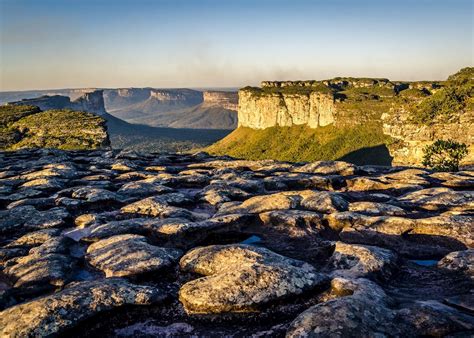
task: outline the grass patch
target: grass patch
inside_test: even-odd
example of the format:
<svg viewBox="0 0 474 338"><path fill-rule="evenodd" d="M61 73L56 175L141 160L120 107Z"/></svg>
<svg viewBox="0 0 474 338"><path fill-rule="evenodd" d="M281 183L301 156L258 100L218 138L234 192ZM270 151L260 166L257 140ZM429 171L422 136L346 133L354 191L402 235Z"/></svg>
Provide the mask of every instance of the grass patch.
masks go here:
<svg viewBox="0 0 474 338"><path fill-rule="evenodd" d="M384 135L380 124L368 124L348 128L329 126L312 129L306 126L278 127L273 127L260 130L255 130L250 128L240 127L225 138L205 150L212 154L219 155L226 155L253 160L266 159L273 159L285 161L306 161L343 159L361 164L389 164L388 152L381 151L385 144L390 142L390 138ZM351 157L354 152L359 152L359 156Z"/></svg>

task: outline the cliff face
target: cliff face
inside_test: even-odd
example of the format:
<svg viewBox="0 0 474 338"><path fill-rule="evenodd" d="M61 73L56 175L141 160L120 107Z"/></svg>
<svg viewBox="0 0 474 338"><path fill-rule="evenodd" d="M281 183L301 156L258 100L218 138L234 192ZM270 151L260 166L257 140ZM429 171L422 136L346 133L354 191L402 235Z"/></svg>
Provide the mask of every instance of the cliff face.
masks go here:
<svg viewBox="0 0 474 338"><path fill-rule="evenodd" d="M102 115L106 113L103 95L103 90L95 90L97 91L89 92L84 94L74 101L71 102L71 109L79 110L94 113L98 115Z"/></svg>
<svg viewBox="0 0 474 338"><path fill-rule="evenodd" d="M99 115L102 115L106 113L104 104L103 93L102 89L91 92L86 92L74 101L71 101L70 97L57 95L51 96L46 95L38 98L28 99L8 103L11 105L30 105L39 107L41 110L60 109L67 109L85 111Z"/></svg>
<svg viewBox="0 0 474 338"><path fill-rule="evenodd" d="M471 149L470 154L465 162L474 163L474 136L473 113L474 109L473 88L474 68L466 68L451 76L445 81L428 81L408 82L392 81L382 78L360 78L342 77L321 81L263 81L260 87L244 87L239 92L238 126L250 128L256 132L244 130L232 134L214 147L217 154L229 154L242 157L249 156L256 158L270 158L270 147L276 147L286 154L284 159L303 160L301 152L309 147L302 144L296 149L291 144L294 140L285 139L284 133L294 135L293 131L278 129L280 127L297 127L315 129L315 134L310 130L299 130L307 134L307 143L315 142L313 136L317 134L321 140L316 149L327 149L319 158L312 158L310 153L304 159L330 159L330 153L337 153L345 156L344 150L351 151L353 157L359 151L370 152L374 150L383 150L386 156L395 164L408 164L421 165L424 147L439 139L449 139L467 144ZM252 142L239 141L237 136L243 135ZM277 144L268 145L274 138ZM372 156L380 156L374 152Z"/></svg>
<svg viewBox="0 0 474 338"><path fill-rule="evenodd" d="M214 106L221 107L225 109L236 111L238 110L238 93L234 92L214 91L204 91L203 94L203 105L209 107Z"/></svg>
<svg viewBox="0 0 474 338"><path fill-rule="evenodd" d="M462 162L466 164L474 164L474 111L461 112L455 121L449 122L437 122L427 125L415 123L411 122L411 112L402 108L403 109L396 109L382 116L384 122L383 127L383 132L391 137L396 141L388 145L393 161L393 165L419 165L422 163L425 147L432 144L436 139L451 140L467 144L469 148L468 156Z"/></svg>
<svg viewBox="0 0 474 338"><path fill-rule="evenodd" d="M193 105L201 103L203 100L203 96L202 92L193 90L185 89L180 89L172 90L174 89L166 90L160 90L154 89L150 91L150 99L158 101L164 104L173 105Z"/></svg>
<svg viewBox="0 0 474 338"><path fill-rule="evenodd" d="M316 92L308 94L292 94L272 93L265 95L255 95L252 91L243 89L239 91L239 99L238 122L239 126L247 127L255 129L263 129L275 126L280 126L307 125L312 128L320 126L325 126L334 123L335 110L334 99L332 96Z"/></svg>

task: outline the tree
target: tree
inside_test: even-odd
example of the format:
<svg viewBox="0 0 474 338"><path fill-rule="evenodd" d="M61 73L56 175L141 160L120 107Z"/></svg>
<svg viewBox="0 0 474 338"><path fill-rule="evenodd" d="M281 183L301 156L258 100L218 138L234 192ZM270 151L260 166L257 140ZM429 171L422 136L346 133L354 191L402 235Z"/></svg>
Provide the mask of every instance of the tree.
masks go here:
<svg viewBox="0 0 474 338"><path fill-rule="evenodd" d="M466 144L457 142L452 140L436 140L433 144L426 147L424 149L423 165L431 168L436 171L458 171L460 162L468 153L468 149Z"/></svg>

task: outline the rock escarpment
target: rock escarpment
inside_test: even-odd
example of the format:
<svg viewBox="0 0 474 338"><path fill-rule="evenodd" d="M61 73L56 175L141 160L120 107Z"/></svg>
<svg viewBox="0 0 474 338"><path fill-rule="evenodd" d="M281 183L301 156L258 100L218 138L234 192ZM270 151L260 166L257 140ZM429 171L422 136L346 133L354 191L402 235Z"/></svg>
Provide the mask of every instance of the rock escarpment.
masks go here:
<svg viewBox="0 0 474 338"><path fill-rule="evenodd" d="M260 88L246 87L239 91L238 125L240 129L209 149L212 153L255 159L275 158L283 160L316 160L341 159L373 164L378 163L383 147L386 153L384 164L392 160L396 164L421 165L424 147L439 139L448 139L467 144L471 150L465 164L473 163L474 144L473 68L465 68L443 81L403 82L372 78L337 78L321 81L263 81ZM286 138L285 134L296 134L296 137ZM248 127L255 132L245 131ZM296 133L291 130L300 127Z"/></svg>
<svg viewBox="0 0 474 338"><path fill-rule="evenodd" d="M314 92L307 94L288 94L272 93L267 95L259 96L254 95L251 91L243 89L239 91L239 101L238 120L239 126L247 127L255 129L263 129L274 126L278 126L289 127L295 125L307 125L312 128L329 125L334 122L335 109L334 98L330 95Z"/></svg>
<svg viewBox="0 0 474 338"><path fill-rule="evenodd" d="M238 111L238 92L210 91L203 91L203 105L208 106L217 106L229 110Z"/></svg>
<svg viewBox="0 0 474 338"><path fill-rule="evenodd" d="M447 81L439 85L432 91L433 95L419 99L410 105L394 106L382 116L384 133L396 140L389 145L394 164L420 165L422 161L425 147L437 140L452 140L466 144L469 148L468 156L462 162L466 164L474 164L474 68L465 68L449 77Z"/></svg>
<svg viewBox="0 0 474 338"><path fill-rule="evenodd" d="M472 283L474 251L474 173L468 170L454 174L402 167L358 166L343 162L286 163L269 160L253 161L211 156L205 153L187 154L143 154L127 151L66 151L47 149L23 150L0 153L0 335L8 337L57 335L104 336L130 335L135 336L249 336L272 337L378 335L411 336L470 336L474 330Z"/></svg>
<svg viewBox="0 0 474 338"><path fill-rule="evenodd" d="M27 105L38 106L41 110L60 109L67 109L84 111L100 115L104 115L106 112L104 103L103 92L102 90L96 90L92 91L86 91L72 102L70 97L58 95L50 96L46 95L38 98L26 99L14 102L9 102L10 105Z"/></svg>

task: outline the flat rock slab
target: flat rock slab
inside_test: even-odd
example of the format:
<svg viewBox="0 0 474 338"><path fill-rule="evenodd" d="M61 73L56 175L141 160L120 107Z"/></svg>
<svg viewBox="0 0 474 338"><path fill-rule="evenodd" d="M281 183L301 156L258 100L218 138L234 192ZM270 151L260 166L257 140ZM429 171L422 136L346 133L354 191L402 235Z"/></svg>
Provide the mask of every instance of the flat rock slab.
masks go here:
<svg viewBox="0 0 474 338"><path fill-rule="evenodd" d="M468 249L468 250L452 252L447 255L440 260L437 265L438 267L452 271L455 271L467 274L469 276L474 280L474 249Z"/></svg>
<svg viewBox="0 0 474 338"><path fill-rule="evenodd" d="M382 288L373 282L363 278L353 280L340 278L334 278L332 282L332 292L337 298L326 301L311 307L299 315L290 325L286 337L306 337L310 336L327 337L351 337L355 336L372 337L393 336L397 337L420 336L443 336L451 332L471 332L474 328L474 321L473 317L452 307L447 306L436 301L418 301L398 310L392 310L389 305L391 300L384 292Z"/></svg>
<svg viewBox="0 0 474 338"><path fill-rule="evenodd" d="M90 245L87 250L86 258L91 265L105 272L106 277L116 277L131 276L153 271L157 271L176 263L183 253L178 249L158 247L148 244L145 237L137 235L128 234L115 236L99 241Z"/></svg>
<svg viewBox="0 0 474 338"><path fill-rule="evenodd" d="M350 278L369 277L373 276L382 277L386 279L390 277L397 267L397 255L390 250L372 246L347 244L342 242L336 242L335 250L328 263L332 270L331 275L333 276Z"/></svg>
<svg viewBox="0 0 474 338"><path fill-rule="evenodd" d="M102 312L126 305L148 305L162 300L164 296L160 290L149 286L140 286L118 279L110 279L101 281L77 283L57 293L33 300L10 308L0 312L0 336L5 337L16 337L49 336L58 334L75 326L83 320Z"/></svg>
<svg viewBox="0 0 474 338"><path fill-rule="evenodd" d="M183 285L179 292L179 298L188 313L216 313L249 311L256 310L258 306L269 302L297 295L323 285L328 281L326 276L319 273L309 264L282 256L264 248L260 248L240 244L242 245L220 245L198 248L190 251L180 260L180 265L183 270L201 274L207 276L189 282Z"/></svg>
<svg viewBox="0 0 474 338"><path fill-rule="evenodd" d="M218 210L218 214L235 213L260 213L275 210L281 210L302 209L324 213L328 213L347 210L348 202L337 193L322 191L304 190L302 191L290 191L252 197L239 204L228 205L224 205Z"/></svg>
<svg viewBox="0 0 474 338"><path fill-rule="evenodd" d="M6 262L7 267L2 272L14 282L14 287L22 287L37 286L41 287L48 286L62 286L69 280L73 265L73 260L69 256L55 253L39 254L34 253L26 256L15 258Z"/></svg>

